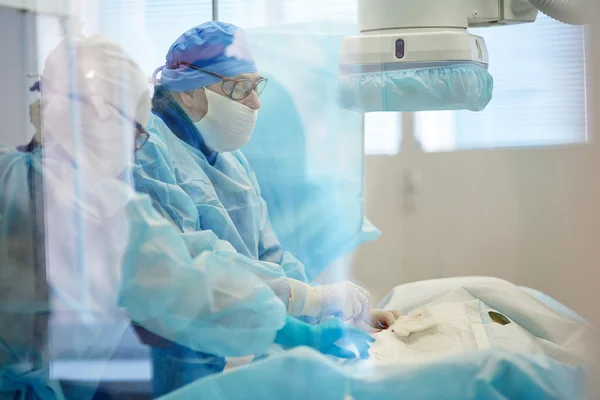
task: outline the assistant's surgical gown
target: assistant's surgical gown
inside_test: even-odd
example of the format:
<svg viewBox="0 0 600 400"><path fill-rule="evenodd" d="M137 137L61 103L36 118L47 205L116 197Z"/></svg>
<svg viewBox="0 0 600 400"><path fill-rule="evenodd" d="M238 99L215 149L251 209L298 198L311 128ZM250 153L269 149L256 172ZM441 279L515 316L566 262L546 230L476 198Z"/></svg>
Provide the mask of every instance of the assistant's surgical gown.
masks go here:
<svg viewBox="0 0 600 400"><path fill-rule="evenodd" d="M194 350L224 356L239 356L262 353L273 343L276 333L285 323L286 307L264 280L254 273L264 273L264 267L241 255L227 243L208 233L204 235L203 247L192 257L176 228L155 210L149 197L134 192L124 183L116 179L82 174L58 145L48 144L43 151L20 152L8 147L0 148L0 222L0 255L15 243L15 236L27 231L14 229L21 223L29 223L20 211L24 199L29 197L32 177L43 176L45 213L46 270L51 290L50 303L45 305L33 296L0 296L0 309L4 318L10 309L22 317L49 310L54 318L85 324L92 319L96 328L98 321L120 322L124 330L132 319L150 331ZM96 339L73 343L73 352L80 361L94 357L96 342L118 344L122 330L114 329L109 332L97 332ZM10 284L16 294L32 285L29 279L40 278L18 273L19 265L2 257L0 268L0 282ZM0 348L0 358L4 377L23 359L30 357L26 344L19 343L11 348L9 344ZM32 333L21 330L18 325L8 323L0 325L0 337L26 340ZM16 362L3 362L12 357Z"/></svg>

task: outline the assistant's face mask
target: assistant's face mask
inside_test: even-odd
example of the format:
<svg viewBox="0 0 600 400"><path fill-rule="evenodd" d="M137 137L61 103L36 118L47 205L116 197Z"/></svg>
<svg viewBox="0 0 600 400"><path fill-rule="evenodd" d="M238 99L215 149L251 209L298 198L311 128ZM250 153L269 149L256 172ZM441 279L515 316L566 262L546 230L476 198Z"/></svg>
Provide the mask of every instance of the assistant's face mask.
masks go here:
<svg viewBox="0 0 600 400"><path fill-rule="evenodd" d="M43 119L49 133L49 137L61 146L71 157L81 171L86 174L91 174L108 178L116 178L130 165L134 150L133 128L131 122L125 119L116 111L105 104L103 99L98 96L90 96L87 102L72 98L67 95L48 95L43 106ZM73 113L77 113L77 118L72 117Z"/></svg>
<svg viewBox="0 0 600 400"><path fill-rule="evenodd" d="M257 120L258 111L250 108L242 104L220 95L210 90L205 89L208 105L208 112L200 121L193 123L199 131L207 146L216 151L221 153L234 151L248 143Z"/></svg>

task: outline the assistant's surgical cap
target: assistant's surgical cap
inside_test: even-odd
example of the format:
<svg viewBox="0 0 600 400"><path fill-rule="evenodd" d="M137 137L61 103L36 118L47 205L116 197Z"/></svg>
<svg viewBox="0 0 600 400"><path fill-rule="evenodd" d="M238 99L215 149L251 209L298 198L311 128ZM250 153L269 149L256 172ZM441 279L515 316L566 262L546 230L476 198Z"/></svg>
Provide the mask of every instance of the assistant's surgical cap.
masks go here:
<svg viewBox="0 0 600 400"><path fill-rule="evenodd" d="M150 98L147 78L140 68L124 50L105 36L93 36L88 38L65 38L47 58L41 82L42 93L41 122L44 137L60 145L75 160L78 167L85 174L91 173L98 177L116 177L127 167L134 150L134 122L143 126L150 120Z"/></svg>
<svg viewBox="0 0 600 400"><path fill-rule="evenodd" d="M161 72L160 84L170 90L180 92L197 89L218 82L219 78L179 63L186 62L208 71L227 77L233 77L241 74L258 72L249 47L242 29L232 24L211 21L202 24L189 30L180 36L171 46L166 56L166 64L155 71L154 76Z"/></svg>
<svg viewBox="0 0 600 400"><path fill-rule="evenodd" d="M66 97L76 98L81 97L97 105L108 104L118 108L126 115L143 125L150 119L150 100L147 79L140 68L124 50L106 36L100 35L95 35L88 38L78 37L66 38L51 52L46 61L40 85L43 91L43 99L59 96L53 101L74 101ZM45 115L44 119L55 119L61 127L66 123L65 116L53 109L51 113ZM62 111L70 114L70 107L63 107Z"/></svg>

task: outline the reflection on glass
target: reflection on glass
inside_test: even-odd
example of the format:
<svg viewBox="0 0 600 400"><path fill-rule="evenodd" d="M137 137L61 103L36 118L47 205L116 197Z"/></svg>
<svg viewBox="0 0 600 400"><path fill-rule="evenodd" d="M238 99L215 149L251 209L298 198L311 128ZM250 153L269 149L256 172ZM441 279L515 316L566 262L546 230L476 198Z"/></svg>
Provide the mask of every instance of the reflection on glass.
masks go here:
<svg viewBox="0 0 600 400"><path fill-rule="evenodd" d="M369 113L365 114L364 119L365 151L365 155L394 155L399 153L402 139L402 113L391 113L381 112L379 113Z"/></svg>

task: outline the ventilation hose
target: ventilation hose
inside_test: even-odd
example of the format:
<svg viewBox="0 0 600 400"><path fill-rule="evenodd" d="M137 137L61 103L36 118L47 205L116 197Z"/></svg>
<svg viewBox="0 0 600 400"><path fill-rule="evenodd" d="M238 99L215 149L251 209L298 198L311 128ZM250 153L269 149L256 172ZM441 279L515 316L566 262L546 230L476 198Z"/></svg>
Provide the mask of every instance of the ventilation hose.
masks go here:
<svg viewBox="0 0 600 400"><path fill-rule="evenodd" d="M567 24L578 25L583 25L589 23L590 9L591 0L529 0L529 2L541 12L556 20Z"/></svg>

